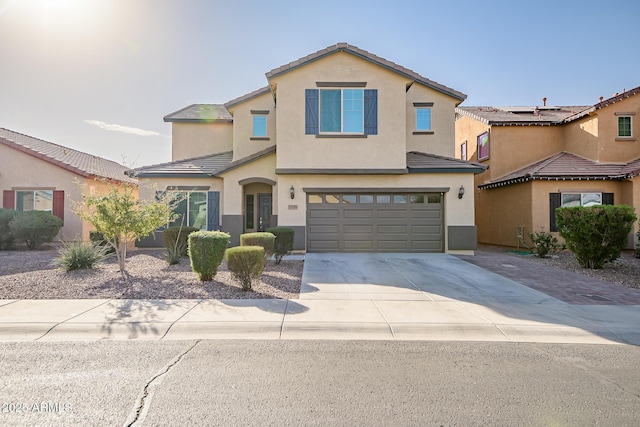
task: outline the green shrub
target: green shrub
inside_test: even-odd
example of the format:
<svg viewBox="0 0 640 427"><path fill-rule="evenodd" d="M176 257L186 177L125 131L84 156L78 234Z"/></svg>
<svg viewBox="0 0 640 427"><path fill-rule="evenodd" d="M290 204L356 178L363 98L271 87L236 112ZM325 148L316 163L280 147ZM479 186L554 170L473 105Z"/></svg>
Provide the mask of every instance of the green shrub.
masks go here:
<svg viewBox="0 0 640 427"><path fill-rule="evenodd" d="M64 244L58 251L59 256L54 261L55 265L69 271L79 269L90 269L98 262L104 259L108 254L109 246L101 246L93 243L75 242L70 242Z"/></svg>
<svg viewBox="0 0 640 427"><path fill-rule="evenodd" d="M90 231L89 236L90 242L94 245L102 247L105 249L105 254L111 254L115 253L116 249L110 241L105 238L103 234L97 231Z"/></svg>
<svg viewBox="0 0 640 427"><path fill-rule="evenodd" d="M256 232L252 233L248 233L240 235L240 242L241 246L261 246L264 250L264 260L265 264L268 258L273 255L275 246L275 242L276 238L275 235L269 232Z"/></svg>
<svg viewBox="0 0 640 427"><path fill-rule="evenodd" d="M638 242L636 245L635 252L635 256L636 258L640 258L640 231L638 231L638 232L636 235Z"/></svg>
<svg viewBox="0 0 640 427"><path fill-rule="evenodd" d="M218 231L196 231L188 235L188 254L190 258L192 270L196 273L201 281L211 281L217 272L217 269L223 260L225 251L229 241L230 235L226 233Z"/></svg>
<svg viewBox="0 0 640 427"><path fill-rule="evenodd" d="M541 230L540 232L536 232L529 234L534 246L532 249L540 258L544 258L550 253L555 253L566 248L566 245L560 244L557 238L551 233Z"/></svg>
<svg viewBox="0 0 640 427"><path fill-rule="evenodd" d="M11 220L17 213L16 211L7 209L0 209L0 251L3 247L7 249L12 247L14 241L14 237L9 226L9 223Z"/></svg>
<svg viewBox="0 0 640 427"><path fill-rule="evenodd" d="M188 243L188 238L189 234L200 230L199 228L182 226L168 227L163 233L164 243L170 257L172 256L183 257L187 255Z"/></svg>
<svg viewBox="0 0 640 427"><path fill-rule="evenodd" d="M574 253L579 264L585 268L597 269L602 268L605 263L613 261L619 257L622 249L627 245L628 236L632 229L636 216L632 207L624 205L597 205L599 206L562 208L555 209L556 221L560 234L564 238L569 249Z"/></svg>
<svg viewBox="0 0 640 427"><path fill-rule="evenodd" d="M9 223L9 226L13 235L16 239L25 241L29 249L37 249L41 244L50 242L55 238L63 224L62 220L53 214L43 211L32 210L15 215Z"/></svg>
<svg viewBox="0 0 640 427"><path fill-rule="evenodd" d="M227 267L232 273L234 279L238 281L244 290L251 290L252 284L258 281L262 274L264 266L264 248L261 246L240 246L227 249L226 253Z"/></svg>
<svg viewBox="0 0 640 427"><path fill-rule="evenodd" d="M272 227L265 230L276 236L274 251L275 263L279 264L284 256L289 254L293 248L294 236L294 230L290 228L284 227Z"/></svg>

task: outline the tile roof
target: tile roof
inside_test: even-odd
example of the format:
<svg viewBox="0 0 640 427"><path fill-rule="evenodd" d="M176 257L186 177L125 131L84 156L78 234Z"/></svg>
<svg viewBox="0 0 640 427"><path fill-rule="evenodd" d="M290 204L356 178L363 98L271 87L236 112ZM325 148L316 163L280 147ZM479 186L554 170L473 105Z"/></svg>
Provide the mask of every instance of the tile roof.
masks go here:
<svg viewBox="0 0 640 427"><path fill-rule="evenodd" d="M136 183L138 182L135 180L124 174L129 169L115 162L96 156L9 130L0 127L0 143L4 144L10 147L26 153L86 178L104 178L121 182Z"/></svg>
<svg viewBox="0 0 640 427"><path fill-rule="evenodd" d="M314 61L340 51L347 52L357 56L412 79L424 85L451 96L461 101L465 100L467 96L460 92L431 80L411 70L361 49L355 46L344 43L339 43L316 52L274 69L266 73L267 79L280 75Z"/></svg>
<svg viewBox="0 0 640 427"><path fill-rule="evenodd" d="M408 173L447 173L472 172L476 174L484 171L487 167L477 163L431 154L414 151L406 153Z"/></svg>
<svg viewBox="0 0 640 427"><path fill-rule="evenodd" d="M251 99L267 93L271 93L271 86L266 86L252 92L229 101L224 104L224 108L229 108Z"/></svg>
<svg viewBox="0 0 640 427"><path fill-rule="evenodd" d="M164 122L232 122L233 118L224 105L220 104L193 104L168 115L163 118Z"/></svg>
<svg viewBox="0 0 640 427"><path fill-rule="evenodd" d="M562 124L569 118L591 108L590 106L579 106L539 107L535 106L521 107L499 107L476 106L472 107L457 107L455 112L472 118L488 125L507 126L512 125L545 126Z"/></svg>
<svg viewBox="0 0 640 427"><path fill-rule="evenodd" d="M567 152L561 152L552 156L499 178L480 185L480 189L491 188L533 180L616 180L629 178L640 174L640 158L627 164L601 164Z"/></svg>
<svg viewBox="0 0 640 427"><path fill-rule="evenodd" d="M157 177L185 177L204 178L211 177L231 163L233 155L231 151L227 152L191 158L178 161L164 163L137 168L129 171L129 174L142 178Z"/></svg>

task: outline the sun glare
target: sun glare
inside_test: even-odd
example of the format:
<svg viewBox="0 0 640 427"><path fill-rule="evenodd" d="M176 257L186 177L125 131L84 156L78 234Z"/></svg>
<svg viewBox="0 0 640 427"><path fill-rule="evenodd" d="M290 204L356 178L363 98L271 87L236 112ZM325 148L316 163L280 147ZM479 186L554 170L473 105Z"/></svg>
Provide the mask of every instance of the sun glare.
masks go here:
<svg viewBox="0 0 640 427"><path fill-rule="evenodd" d="M37 0L38 9L41 15L43 25L45 29L50 30L69 32L90 30L99 23L102 18L100 9L104 2L92 0Z"/></svg>

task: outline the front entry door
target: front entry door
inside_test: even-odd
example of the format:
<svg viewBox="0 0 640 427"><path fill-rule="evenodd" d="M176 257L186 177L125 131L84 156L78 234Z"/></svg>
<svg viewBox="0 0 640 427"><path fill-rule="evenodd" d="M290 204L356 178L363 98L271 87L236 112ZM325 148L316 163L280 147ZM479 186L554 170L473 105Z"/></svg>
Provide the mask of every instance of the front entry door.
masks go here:
<svg viewBox="0 0 640 427"><path fill-rule="evenodd" d="M264 231L271 226L272 206L272 194L258 194L258 231Z"/></svg>

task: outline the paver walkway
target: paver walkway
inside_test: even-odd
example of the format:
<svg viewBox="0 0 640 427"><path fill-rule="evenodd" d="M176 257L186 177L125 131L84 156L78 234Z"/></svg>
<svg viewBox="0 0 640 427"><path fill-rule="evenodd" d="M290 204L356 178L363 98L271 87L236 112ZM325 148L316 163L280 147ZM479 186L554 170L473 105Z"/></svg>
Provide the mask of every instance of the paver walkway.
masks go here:
<svg viewBox="0 0 640 427"><path fill-rule="evenodd" d="M457 256L462 260L498 274L570 304L585 305L640 305L640 289L633 289L580 274L511 255L498 252L477 252L475 256Z"/></svg>

